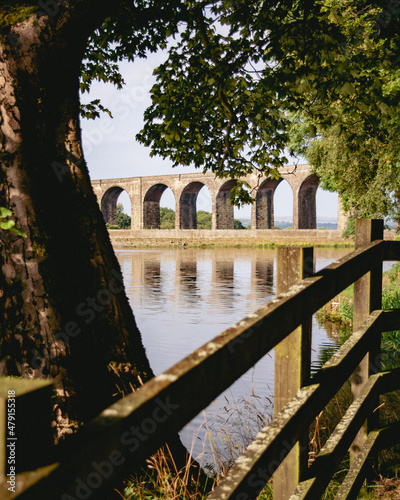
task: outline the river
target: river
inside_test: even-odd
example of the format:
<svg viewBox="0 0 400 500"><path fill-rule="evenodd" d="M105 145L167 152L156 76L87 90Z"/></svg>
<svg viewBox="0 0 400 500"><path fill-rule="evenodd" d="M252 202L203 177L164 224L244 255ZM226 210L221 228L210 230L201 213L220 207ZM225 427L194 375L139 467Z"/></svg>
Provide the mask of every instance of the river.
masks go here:
<svg viewBox="0 0 400 500"><path fill-rule="evenodd" d="M276 250L258 248L176 249L151 249L116 250L124 278L126 290L140 330L150 363L155 373L159 374L248 314L254 312L275 296ZM189 448L193 447L195 456L203 453L203 462L215 462L206 436L212 436L222 460L227 461L231 460L232 449L240 451L254 432L273 412L274 367L273 352L262 359L238 381L189 424L181 433L183 441ZM337 347L337 343L313 318L312 362L314 367L318 365L321 354L324 349ZM314 252L316 271L347 254L352 249L316 248Z"/></svg>

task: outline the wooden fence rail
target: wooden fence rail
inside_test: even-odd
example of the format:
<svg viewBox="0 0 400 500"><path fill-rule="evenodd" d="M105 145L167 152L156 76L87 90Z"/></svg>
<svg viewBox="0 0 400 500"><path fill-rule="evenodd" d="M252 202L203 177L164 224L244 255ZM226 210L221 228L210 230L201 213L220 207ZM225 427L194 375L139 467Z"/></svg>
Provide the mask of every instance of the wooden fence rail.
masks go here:
<svg viewBox="0 0 400 500"><path fill-rule="evenodd" d="M16 478L17 493L9 492L7 483L0 484L0 497L33 500L47 498L66 500L101 498L105 488L117 479L128 474L190 421L261 358L288 336L299 326L306 323L314 313L348 286L380 266L387 260L400 260L400 242L377 240L368 243L317 273L299 282L268 304L225 331L174 366L146 383L140 390L125 397L102 412L95 420L84 426L77 441L79 449L62 461L19 474ZM369 352L367 379L362 383L356 398L310 467L303 471L290 500L304 498L315 499L320 497L366 420L371 417L381 394L400 389L400 369L381 373L376 346L382 332L400 329L400 310L385 311L369 310L362 323L343 345L282 409L236 462L223 481L209 496L209 500L226 499L245 500L255 498L291 449L307 435L310 424L354 372L362 366ZM358 452L354 455L349 473L338 494L338 498L354 498L368 472L369 459L377 450L400 443L400 422L385 429L368 428ZM358 226L372 240L382 221L362 221ZM370 296L381 293L381 282L377 286L373 279L368 284Z"/></svg>

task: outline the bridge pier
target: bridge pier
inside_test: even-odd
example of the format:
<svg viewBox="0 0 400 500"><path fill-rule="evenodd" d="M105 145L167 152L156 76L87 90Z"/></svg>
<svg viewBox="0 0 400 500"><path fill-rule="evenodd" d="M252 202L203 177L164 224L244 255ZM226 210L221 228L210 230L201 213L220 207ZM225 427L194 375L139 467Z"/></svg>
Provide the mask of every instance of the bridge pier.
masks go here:
<svg viewBox="0 0 400 500"><path fill-rule="evenodd" d="M176 226L180 229L197 229L197 213L196 204L199 192L205 185L200 182L194 182L185 187L181 195L179 202L176 207L176 211L178 226Z"/></svg>
<svg viewBox="0 0 400 500"><path fill-rule="evenodd" d="M274 198L274 194L277 187L282 180L268 179L263 183L262 183L257 192L256 199L254 206L252 222L252 228L259 229L273 229L274 225L274 206L273 202Z"/></svg>
<svg viewBox="0 0 400 500"><path fill-rule="evenodd" d="M220 189L216 197L216 229L234 229L234 208L230 202L230 191L236 184L236 180L232 180L225 183Z"/></svg>
<svg viewBox="0 0 400 500"><path fill-rule="evenodd" d="M316 192L318 188L319 180L316 175L310 175L301 185L298 192L298 215L297 228L293 223L293 228L298 229L316 229L317 225L316 216Z"/></svg>

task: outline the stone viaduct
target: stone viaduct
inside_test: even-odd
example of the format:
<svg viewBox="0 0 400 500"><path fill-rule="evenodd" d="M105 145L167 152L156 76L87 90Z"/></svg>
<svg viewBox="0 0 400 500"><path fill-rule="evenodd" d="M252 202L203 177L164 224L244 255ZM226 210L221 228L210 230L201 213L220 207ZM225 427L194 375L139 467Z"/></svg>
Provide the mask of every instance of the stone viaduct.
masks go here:
<svg viewBox="0 0 400 500"><path fill-rule="evenodd" d="M212 198L212 230L234 229L234 210L229 199L230 191L236 184L238 180L222 179L218 178L212 173L189 173L184 174L99 180L91 181L105 220L111 224L116 224L116 205L119 196L124 189L131 199L131 229L136 230L160 227L160 200L163 193L167 188L171 189L175 197L176 209L175 229L196 229L196 201L201 189L207 186ZM278 185L284 179L289 183L293 192L293 229L316 229L316 193L319 182L318 177L312 173L310 165L287 166L280 170L282 177L278 180L267 177L259 177L255 173L239 179L248 182L255 200L251 208L251 229L272 229L274 225L274 193ZM344 229L346 219L338 207L338 229Z"/></svg>

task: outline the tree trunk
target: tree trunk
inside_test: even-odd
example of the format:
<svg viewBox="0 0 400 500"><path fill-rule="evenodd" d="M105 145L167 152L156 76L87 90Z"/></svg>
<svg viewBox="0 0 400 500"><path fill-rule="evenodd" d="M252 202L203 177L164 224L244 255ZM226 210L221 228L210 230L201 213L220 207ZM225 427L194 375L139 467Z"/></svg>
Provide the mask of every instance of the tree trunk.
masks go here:
<svg viewBox="0 0 400 500"><path fill-rule="evenodd" d="M81 134L79 122L79 82L80 66L88 36L118 2L78 0L71 2L53 2L57 9L48 15L34 15L12 27L10 34L0 48L0 138L1 142L0 205L14 210L16 223L28 235L25 239L7 231L1 231L0 256L2 270L0 298L0 374L39 378L52 378L57 390L56 413L59 426L58 435L72 431L73 422L87 421L115 400L115 396L131 384L138 385L137 375L146 381L152 374L133 315L124 290L119 265L115 256L93 191L81 149Z"/></svg>

